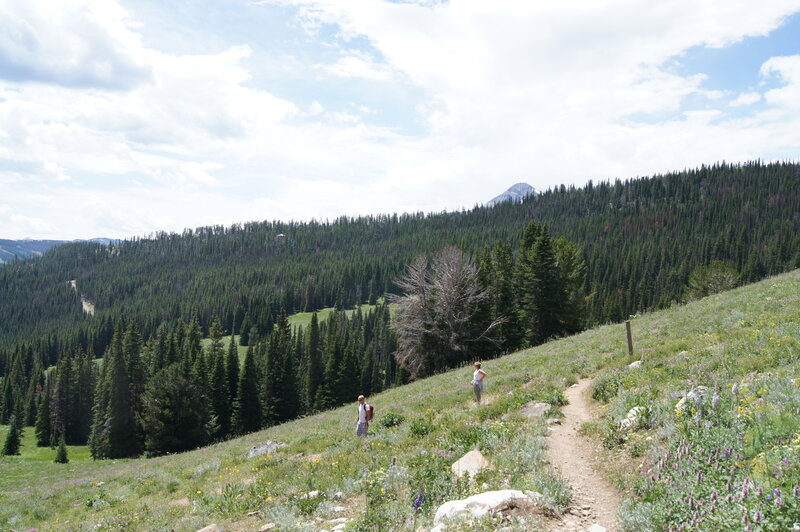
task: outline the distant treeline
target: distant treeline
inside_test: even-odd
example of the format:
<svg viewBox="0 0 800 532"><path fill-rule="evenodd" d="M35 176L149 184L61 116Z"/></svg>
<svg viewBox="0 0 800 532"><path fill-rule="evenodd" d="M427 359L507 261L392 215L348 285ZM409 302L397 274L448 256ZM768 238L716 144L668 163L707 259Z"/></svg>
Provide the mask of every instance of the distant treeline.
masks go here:
<svg viewBox="0 0 800 532"><path fill-rule="evenodd" d="M744 283L800 266L800 164L755 162L741 165L721 164L652 177L552 189L517 204L508 203L451 213L345 217L329 222L263 222L199 228L179 234L163 233L104 246L93 243L72 243L53 248L42 257L0 267L0 377L8 373L13 352L22 349L41 359L44 367L54 365L62 354L91 350L100 357L111 342L116 321L135 319L143 337L150 338L162 325L197 320L202 335L207 336L214 316L229 330L262 336L272 330L281 308L290 313L334 306L343 310L359 303L374 302L386 292L397 292L394 283L416 255L433 253L452 244L478 258L498 242L512 243L514 256L529 220L546 223L553 238L564 237L580 249L586 267L582 290L586 295L587 325L619 320L639 311L660 308L682 299L691 274L699 267L719 260L732 267ZM94 303L95 316L82 313L81 297Z"/></svg>

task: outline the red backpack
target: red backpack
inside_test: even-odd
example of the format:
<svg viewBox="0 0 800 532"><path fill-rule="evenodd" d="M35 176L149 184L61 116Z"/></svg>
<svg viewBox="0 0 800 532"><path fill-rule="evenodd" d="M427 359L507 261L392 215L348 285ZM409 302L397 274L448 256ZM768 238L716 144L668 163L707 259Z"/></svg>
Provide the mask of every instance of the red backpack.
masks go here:
<svg viewBox="0 0 800 532"><path fill-rule="evenodd" d="M373 419L374 415L374 406L369 404L366 404L366 417L367 421L371 421Z"/></svg>

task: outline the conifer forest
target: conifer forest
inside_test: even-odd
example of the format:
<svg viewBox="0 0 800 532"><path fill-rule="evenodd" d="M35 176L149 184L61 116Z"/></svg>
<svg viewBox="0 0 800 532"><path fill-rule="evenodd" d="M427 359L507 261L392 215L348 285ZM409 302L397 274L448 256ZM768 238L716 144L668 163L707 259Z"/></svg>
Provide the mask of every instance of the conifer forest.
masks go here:
<svg viewBox="0 0 800 532"><path fill-rule="evenodd" d="M563 336L800 267L800 163L755 163L719 164L662 175L548 190L515 203L433 214L397 214L305 222L258 222L188 229L180 234L160 233L106 245L92 242L63 243L38 258L13 261L0 267L0 423L35 432L39 446L88 444L95 459L172 453L251 432L478 359L486 359ZM291 326L288 317L299 312L314 313L307 325ZM442 307L461 317L456 323L442 315ZM316 310L335 308L322 320Z"/></svg>

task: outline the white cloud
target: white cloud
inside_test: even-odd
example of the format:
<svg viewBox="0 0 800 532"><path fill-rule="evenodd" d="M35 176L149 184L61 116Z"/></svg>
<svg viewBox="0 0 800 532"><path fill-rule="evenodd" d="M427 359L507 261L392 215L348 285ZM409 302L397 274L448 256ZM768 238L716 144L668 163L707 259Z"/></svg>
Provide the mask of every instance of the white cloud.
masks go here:
<svg viewBox="0 0 800 532"><path fill-rule="evenodd" d="M761 71L764 76L774 76L778 77L786 83L783 87L770 90L764 96L766 101L771 104L796 110L800 110L800 55L792 56L774 57L769 60L762 66Z"/></svg>
<svg viewBox="0 0 800 532"><path fill-rule="evenodd" d="M54 83L70 87L91 87L126 88L147 81L152 73L139 55L141 48L139 35L130 29L130 15L118 3L99 0L72 0L65 2L42 0L23 1L5 0L0 3L0 78L24 82L28 81Z"/></svg>
<svg viewBox="0 0 800 532"><path fill-rule="evenodd" d="M742 93L735 99L729 103L730 106L735 107L751 105L759 102L762 98L760 93L756 92L749 92L747 93Z"/></svg>
<svg viewBox="0 0 800 532"><path fill-rule="evenodd" d="M335 63L328 65L324 65L320 67L327 72L336 76L348 78L361 78L374 81L391 81L393 77L391 71L384 66L378 65L367 54L361 53L351 53L341 58Z"/></svg>
<svg viewBox="0 0 800 532"><path fill-rule="evenodd" d="M729 103L726 92L704 89L705 75L679 76L664 63L695 46L725 46L751 35L767 35L786 15L800 9L800 1L777 0L761 6L746 0L675 1L656 5L645 0L548 2L325 0L272 2L297 7L301 22L313 38L326 35L326 53L303 64L313 83L281 84L280 72L255 75L265 44L245 42L213 53L180 55L145 46L135 22L135 2L128 11L115 0L62 2L0 0L0 131L0 168L0 193L9 211L35 221L25 224L0 217L0 237L49 227L60 238L130 235L242 220L332 218L341 214L453 209L487 200L514 182L528 181L539 189L561 183L650 174L720 160L748 160L776 148L800 150L800 77L797 56L771 59L761 71L784 84L763 94L764 102L745 117L730 118L731 107L756 103L758 93L741 94ZM399 110L391 108L396 87L414 89ZM399 120L423 130L412 137L392 122L391 113L404 114ZM683 112L688 96L704 101L704 110ZM360 83L368 97L340 91ZM33 194L55 198L44 211ZM326 95L327 82L334 80L337 94ZM641 117L659 116L646 124Z"/></svg>

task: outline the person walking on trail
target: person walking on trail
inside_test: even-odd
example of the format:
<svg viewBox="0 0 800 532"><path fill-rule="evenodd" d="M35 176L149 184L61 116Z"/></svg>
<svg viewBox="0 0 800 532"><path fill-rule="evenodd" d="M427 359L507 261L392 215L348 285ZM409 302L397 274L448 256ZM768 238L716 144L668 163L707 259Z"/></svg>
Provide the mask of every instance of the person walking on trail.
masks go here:
<svg viewBox="0 0 800 532"><path fill-rule="evenodd" d="M473 377L472 384L476 399L476 403L480 404L482 392L484 387L483 380L488 374L481 369L481 362L474 362L475 370Z"/></svg>
<svg viewBox="0 0 800 532"><path fill-rule="evenodd" d="M370 406L365 401L365 397L362 395L358 395L358 421L356 429L356 436L367 436L367 431L369 423L369 414Z"/></svg>

